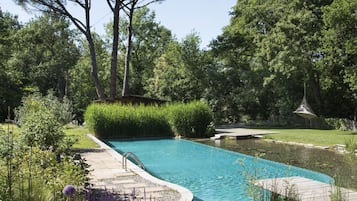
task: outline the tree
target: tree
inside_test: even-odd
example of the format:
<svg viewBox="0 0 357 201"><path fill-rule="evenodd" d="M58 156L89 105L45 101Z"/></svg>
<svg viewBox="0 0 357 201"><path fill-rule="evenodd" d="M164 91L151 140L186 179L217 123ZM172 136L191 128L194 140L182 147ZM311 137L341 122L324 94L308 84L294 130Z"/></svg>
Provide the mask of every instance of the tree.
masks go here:
<svg viewBox="0 0 357 201"><path fill-rule="evenodd" d="M142 95L146 93L145 88L148 79L152 77L155 64L155 60L161 56L169 44L173 39L170 31L166 28L155 21L155 13L150 11L148 8L142 8L137 10L133 19L133 30L131 62L132 69L132 73L129 82L130 86L130 90L132 93Z"/></svg>
<svg viewBox="0 0 357 201"><path fill-rule="evenodd" d="M135 16L135 11L150 4L154 2L160 2L164 0L151 0L146 2L145 0L139 1L141 0L132 0L123 8L127 8L123 10L125 11L125 12L128 17L127 30L127 43L125 57L124 76L123 81L122 96L125 96L129 94L129 83L130 65L132 50L132 39L134 32L133 20ZM134 30L138 32L141 30Z"/></svg>
<svg viewBox="0 0 357 201"><path fill-rule="evenodd" d="M201 96L203 91L200 80L202 78L202 66L203 54L199 47L200 40L198 36L194 34L190 34L180 43L173 41L168 45L164 53L156 60L156 64L154 70L154 75L148 80L146 90L149 95L174 101L182 101L186 102L199 99Z"/></svg>
<svg viewBox="0 0 357 201"><path fill-rule="evenodd" d="M67 9L67 1L51 0L52 1L42 0L16 0L19 4L24 5L29 4L44 12L55 12L70 19L70 20L78 29L78 30L84 34L88 42L89 47L91 54L91 60L92 66L91 73L95 84L98 97L101 100L105 100L105 94L104 89L98 77L98 71L96 58L96 54L93 41L91 27L90 15L91 5L91 0L75 0L69 1L79 6L84 10L85 16L85 22L82 21ZM160 1L162 0L152 0L145 3L147 1L132 0L128 1L122 0L107 0L108 7L110 8L113 14L113 19L112 50L111 68L110 87L110 99L115 99L116 93L116 83L117 61L118 40L119 34L119 16L120 10L126 8L129 12L128 17L132 18L134 11L137 7L134 7L140 3L147 5L151 3ZM124 76L123 94L125 95L127 92L127 82ZM129 52L127 57L130 61L130 42L127 47ZM128 72L129 67L127 66L125 71Z"/></svg>
<svg viewBox="0 0 357 201"><path fill-rule="evenodd" d="M330 97L326 102L326 110L335 116L348 118L356 120L357 106L357 24L357 2L353 0L335 0L331 5L324 7L323 12L324 27L323 36L323 46L321 54L322 58L320 62L321 80L322 86L328 94L325 95Z"/></svg>
<svg viewBox="0 0 357 201"><path fill-rule="evenodd" d="M88 42L85 39L78 41L77 45L81 51L81 56L75 66L69 70L69 76L70 80L69 87L69 92L68 97L72 102L74 107L74 111L75 117L79 122L83 123L83 115L88 105L95 100L97 96L95 87L92 83L91 75L89 73L91 66L90 52L87 43ZM110 81L110 70L111 56L108 52L106 48L107 45L104 40L103 41L99 35L94 34L93 38L95 46L97 64L98 68L98 76L101 81L104 85L108 86Z"/></svg>
<svg viewBox="0 0 357 201"><path fill-rule="evenodd" d="M261 1L245 0L237 3L232 12L231 24L225 27L223 34L216 39L212 44L213 53L218 54L225 69L236 72L228 75L235 75L236 82L235 89L229 90L236 92L234 100L239 101L231 104L239 104L242 113L248 113L252 117L257 116L266 117L268 113L272 116L279 116L286 120L291 114L301 98L303 82L307 82L309 87L308 93L313 95L313 107L321 111L322 103L320 93L318 64L323 24L321 8L332 1L304 1L300 0L286 1Z"/></svg>
<svg viewBox="0 0 357 201"><path fill-rule="evenodd" d="M18 80L21 81L22 86L36 91L38 89L42 94L46 94L49 89L55 90L57 96L61 98L67 95L68 87L68 70L75 65L79 56L79 52L74 42L76 36L74 32L69 29L69 23L62 18L55 15L45 15L30 22L26 25L14 35L13 52L9 61L9 65L14 71L18 73Z"/></svg>
<svg viewBox="0 0 357 201"><path fill-rule="evenodd" d="M2 121L8 117L8 107L13 108L19 105L21 100L22 95L21 84L18 80L18 72L10 68L9 69L8 61L11 56L12 52L12 48L14 40L13 36L21 29L21 25L18 21L16 16L12 16L10 13L2 12L0 8L0 81L0 121Z"/></svg>
<svg viewBox="0 0 357 201"><path fill-rule="evenodd" d="M15 0L20 4L25 6L27 5L31 5L39 10L43 12L54 12L60 15L67 17L85 37L88 43L89 48L91 57L91 64L92 66L91 73L96 89L97 95L99 100L105 100L105 96L104 89L99 79L98 75L98 71L96 58L95 45L93 41L92 35L91 24L91 17L90 13L91 9L91 0L69 1L83 9L85 14L84 22L79 19L72 14L67 8L67 1L51 0L50 1L44 0ZM112 1L108 0L107 2L110 8L115 8L112 9L113 13L115 19L118 19L114 22L119 23L118 17L119 9L123 1L116 0L113 7ZM117 35L118 31L117 29L113 29L113 39ZM112 64L112 68L111 71L116 71L116 65ZM114 62L117 60L113 57L112 62ZM117 81L113 78L111 82ZM114 44L113 51L115 51L115 46ZM113 53L112 55L114 56L117 54ZM116 90L113 86L112 90ZM113 91L111 94L115 94ZM116 83L113 84L116 85Z"/></svg>
<svg viewBox="0 0 357 201"><path fill-rule="evenodd" d="M119 33L120 37L119 41L122 41L119 46L119 62L130 67L130 74L126 75L128 82L126 86L131 94L135 94L142 95L146 93L144 88L148 79L153 76L154 63L157 58L161 56L170 41L173 40L170 31L155 21L155 13L151 11L146 7L136 9L132 21L132 35L130 49L130 63L127 56L128 52L127 44L129 35L126 33L129 26L129 21L128 17L122 17L120 24ZM119 79L124 77L124 69L120 68L118 72ZM112 21L107 26L108 34L112 33ZM122 83L120 79L118 83Z"/></svg>

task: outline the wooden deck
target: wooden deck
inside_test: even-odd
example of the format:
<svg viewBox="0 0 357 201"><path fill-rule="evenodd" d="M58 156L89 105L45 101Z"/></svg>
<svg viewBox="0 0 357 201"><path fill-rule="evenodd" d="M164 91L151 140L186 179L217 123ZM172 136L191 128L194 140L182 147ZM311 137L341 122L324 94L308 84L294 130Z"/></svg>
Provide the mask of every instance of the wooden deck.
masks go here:
<svg viewBox="0 0 357 201"><path fill-rule="evenodd" d="M357 192L343 188L337 187L332 185L301 177L287 177L283 178L266 179L258 180L253 184L255 185L272 192L276 194L282 195L286 197L292 198L296 198L301 201L331 201L331 196L339 194L341 199L338 200L351 201L357 201Z"/></svg>

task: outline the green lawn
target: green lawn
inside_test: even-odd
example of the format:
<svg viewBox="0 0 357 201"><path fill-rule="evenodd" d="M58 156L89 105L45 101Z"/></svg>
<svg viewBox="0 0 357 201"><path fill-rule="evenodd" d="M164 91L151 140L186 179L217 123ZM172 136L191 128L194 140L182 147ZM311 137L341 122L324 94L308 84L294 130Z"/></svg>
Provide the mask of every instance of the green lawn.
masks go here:
<svg viewBox="0 0 357 201"><path fill-rule="evenodd" d="M72 147L77 148L97 148L98 146L96 143L89 138L87 136L88 133L90 133L87 128L83 127L79 127L75 126L77 127L66 128L64 131L67 136L72 136L78 139L78 142Z"/></svg>
<svg viewBox="0 0 357 201"><path fill-rule="evenodd" d="M72 147L77 148L95 148L99 146L89 138L88 139L87 135L89 132L87 128L78 126L67 126L64 130L66 136L72 136L78 139L78 142ZM18 134L20 129L15 125L9 124L0 124L0 129L7 131L8 129L13 130L14 134L16 135Z"/></svg>
<svg viewBox="0 0 357 201"><path fill-rule="evenodd" d="M270 130L279 132L276 134L270 134L265 136L265 138L283 141L288 142L295 142L325 146L333 146L337 144L346 144L347 141L353 140L357 140L357 132L348 131L332 130L307 129L268 129Z"/></svg>

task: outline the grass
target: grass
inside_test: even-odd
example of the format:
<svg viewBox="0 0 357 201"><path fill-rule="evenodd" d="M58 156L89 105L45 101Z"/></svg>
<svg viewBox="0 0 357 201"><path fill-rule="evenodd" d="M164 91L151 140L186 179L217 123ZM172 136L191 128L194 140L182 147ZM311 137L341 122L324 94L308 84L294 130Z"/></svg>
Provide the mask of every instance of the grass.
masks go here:
<svg viewBox="0 0 357 201"><path fill-rule="evenodd" d="M72 127L67 127L64 131L67 137L68 136L72 136L78 139L78 142L72 146L74 147L72 148L97 148L98 146L97 144L88 137L87 136L88 133L90 133L88 129L84 127L80 126L70 126Z"/></svg>
<svg viewBox="0 0 357 201"><path fill-rule="evenodd" d="M346 141L357 140L357 132L350 131L332 130L309 129L270 129L270 130L279 132L276 134L270 134L265 136L265 138L287 142L297 142L301 143L312 144L322 146L333 146L337 144L346 144Z"/></svg>
<svg viewBox="0 0 357 201"><path fill-rule="evenodd" d="M97 148L98 146L96 143L89 138L87 136L88 133L90 133L88 129L84 127L80 126L76 126L70 125L72 126L65 126L64 132L66 136L70 136L74 137L78 139L78 142L72 147L75 148L79 149L82 148ZM20 128L15 125L11 124L0 124L0 129L2 129L6 131L8 130L8 128L13 131L14 135L18 135L20 131Z"/></svg>

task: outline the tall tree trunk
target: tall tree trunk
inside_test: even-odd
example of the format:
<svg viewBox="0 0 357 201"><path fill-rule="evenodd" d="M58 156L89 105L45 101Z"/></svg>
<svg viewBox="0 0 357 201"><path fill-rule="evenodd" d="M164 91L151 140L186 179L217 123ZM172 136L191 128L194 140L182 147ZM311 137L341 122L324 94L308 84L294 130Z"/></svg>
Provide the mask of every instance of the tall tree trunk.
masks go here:
<svg viewBox="0 0 357 201"><path fill-rule="evenodd" d="M53 1L43 0L38 0L36 1L17 1L18 4L23 4L27 3L31 4L35 7L39 6L40 7L49 8L52 12L56 12L56 13L69 18L69 19L78 29L78 30L84 34L87 40L89 47L92 66L91 73L95 86L97 94L99 100L105 100L105 96L104 89L99 80L98 75L96 56L93 39L92 39L90 27L91 27L90 18L91 0L71 1L83 9L85 13L85 23L77 18L70 12L66 9L67 1L63 1L57 0ZM49 9L43 9L39 8L40 11L47 12Z"/></svg>
<svg viewBox="0 0 357 201"><path fill-rule="evenodd" d="M100 101L104 101L105 99L105 95L103 86L102 86L98 77L98 73L96 56L94 43L91 34L88 34L86 35L89 47L91 60L92 65L91 74L95 85L96 91L98 98Z"/></svg>
<svg viewBox="0 0 357 201"><path fill-rule="evenodd" d="M129 87L129 78L130 66L131 52L132 34L132 21L135 7L136 1L133 1L131 5L131 7L129 11L129 19L128 32L128 36L126 54L125 61L124 76L122 92L122 95L123 97L128 95Z"/></svg>
<svg viewBox="0 0 357 201"><path fill-rule="evenodd" d="M119 16L120 8L122 1L118 0L116 0L115 6L113 12L114 19L113 20L113 42L112 47L111 64L111 68L110 87L110 98L111 100L115 100L116 96L117 88L116 89L117 73L117 61L118 61L117 57L118 53L119 33Z"/></svg>

